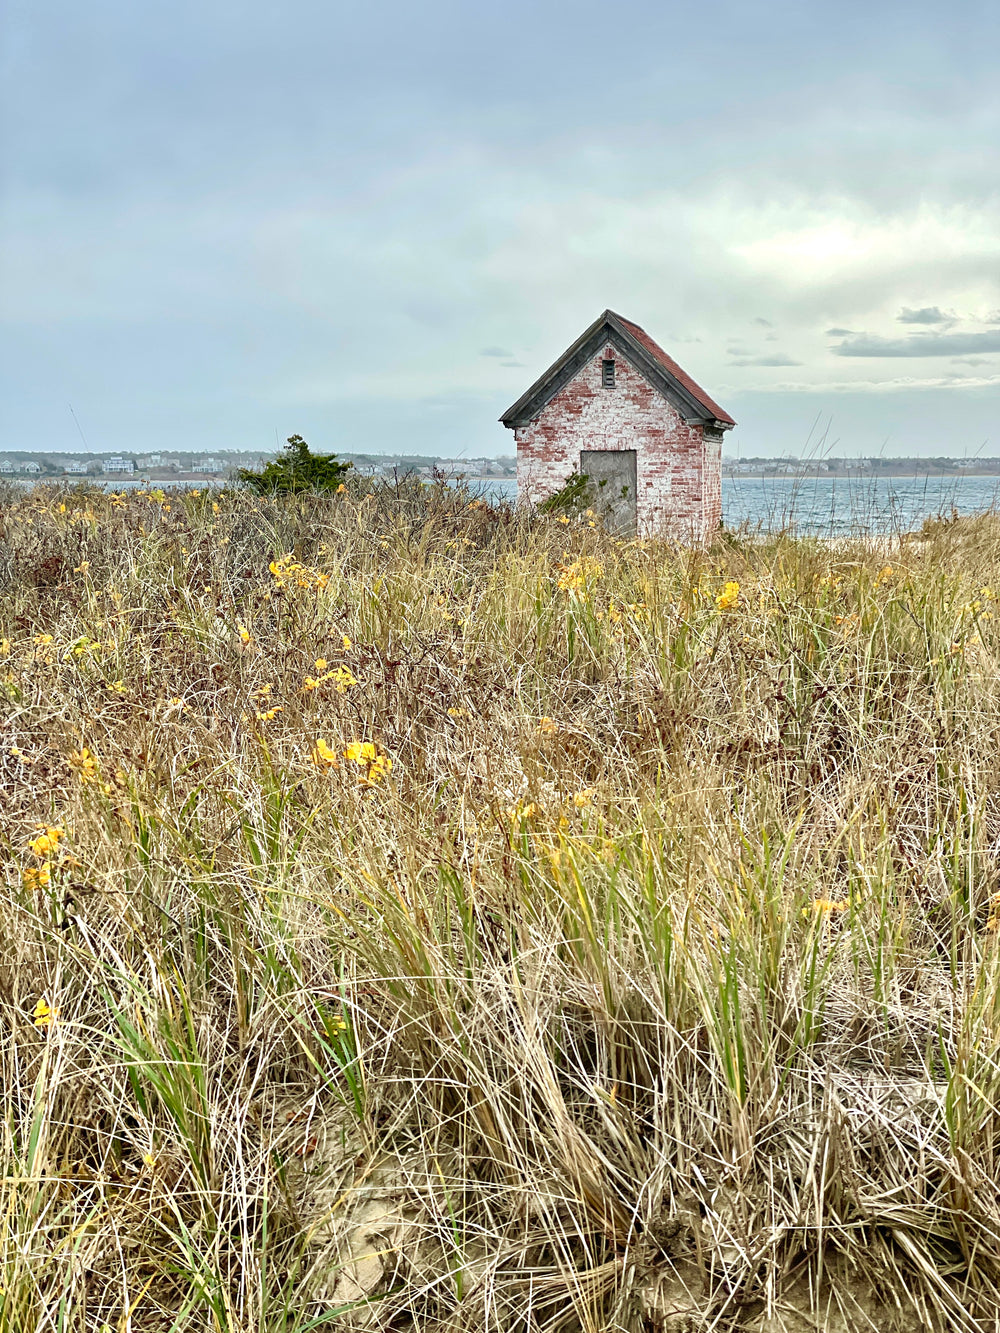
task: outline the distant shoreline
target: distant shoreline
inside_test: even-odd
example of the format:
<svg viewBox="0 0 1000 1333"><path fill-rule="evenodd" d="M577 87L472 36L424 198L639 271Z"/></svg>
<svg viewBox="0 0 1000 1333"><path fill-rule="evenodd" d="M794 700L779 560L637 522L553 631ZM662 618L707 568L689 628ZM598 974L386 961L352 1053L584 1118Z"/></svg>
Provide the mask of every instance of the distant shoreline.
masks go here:
<svg viewBox="0 0 1000 1333"><path fill-rule="evenodd" d="M843 471L825 471L814 469L793 472L775 469L759 469L737 472L724 466L722 473L724 479L733 481L762 479L787 481L800 480L847 481L852 482L885 479L961 479L971 477L996 477L1000 482L1000 469L987 468L919 469L912 468L904 469L886 468Z"/></svg>

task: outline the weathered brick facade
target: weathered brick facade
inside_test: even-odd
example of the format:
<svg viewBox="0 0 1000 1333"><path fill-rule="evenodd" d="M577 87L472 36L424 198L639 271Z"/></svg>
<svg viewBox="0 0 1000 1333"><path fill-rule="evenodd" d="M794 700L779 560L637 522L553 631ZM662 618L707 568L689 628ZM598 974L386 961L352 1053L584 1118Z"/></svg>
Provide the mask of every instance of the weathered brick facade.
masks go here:
<svg viewBox="0 0 1000 1333"><path fill-rule="evenodd" d="M607 311L501 420L514 429L517 448L519 501L536 504L560 488L580 466L582 450L636 450L635 523L639 536L662 535L688 542L704 543L721 522L721 433L734 423L642 330ZM613 386L607 384L606 362L614 362Z"/></svg>

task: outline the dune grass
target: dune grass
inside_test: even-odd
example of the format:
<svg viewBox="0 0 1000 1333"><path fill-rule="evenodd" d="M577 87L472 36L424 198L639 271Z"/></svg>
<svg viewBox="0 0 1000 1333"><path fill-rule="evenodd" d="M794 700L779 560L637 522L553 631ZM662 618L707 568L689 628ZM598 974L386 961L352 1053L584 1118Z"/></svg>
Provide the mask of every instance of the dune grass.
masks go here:
<svg viewBox="0 0 1000 1333"><path fill-rule="evenodd" d="M994 517L928 525L919 538L886 546L727 535L708 553L609 538L589 520L531 519L444 488L356 486L336 498L34 490L0 504L0 772L2 776L0 1333L306 1333L314 1328L672 1333L734 1329L995 1329L1000 1318L998 863L1000 828L1000 629L994 615L1000 524Z"/></svg>

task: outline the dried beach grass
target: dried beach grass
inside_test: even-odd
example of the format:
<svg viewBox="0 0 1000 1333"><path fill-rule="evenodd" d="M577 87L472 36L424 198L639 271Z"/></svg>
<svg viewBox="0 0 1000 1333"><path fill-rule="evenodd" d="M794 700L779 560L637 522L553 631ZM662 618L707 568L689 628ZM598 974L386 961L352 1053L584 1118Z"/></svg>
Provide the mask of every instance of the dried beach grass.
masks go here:
<svg viewBox="0 0 1000 1333"><path fill-rule="evenodd" d="M706 554L608 537L590 520L529 519L455 489L357 484L334 500L201 493L48 491L6 497L0 508L0 760L3 850L0 1061L4 1087L0 1331L306 1333L311 1329L577 1331L995 1329L1000 1318L998 1177L1000 636L994 615L1000 524L994 517L935 525L887 555L873 544L727 536Z"/></svg>

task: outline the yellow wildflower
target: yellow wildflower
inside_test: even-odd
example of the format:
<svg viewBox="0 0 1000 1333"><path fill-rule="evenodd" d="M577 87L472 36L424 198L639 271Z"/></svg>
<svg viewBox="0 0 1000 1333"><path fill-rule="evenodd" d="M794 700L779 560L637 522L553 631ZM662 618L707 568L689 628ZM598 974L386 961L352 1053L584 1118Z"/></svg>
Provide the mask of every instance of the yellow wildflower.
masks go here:
<svg viewBox="0 0 1000 1333"><path fill-rule="evenodd" d="M87 747L83 747L78 751L71 752L68 763L78 771L82 782L85 783L98 780L99 776L99 765L97 759L91 753Z"/></svg>
<svg viewBox="0 0 1000 1333"><path fill-rule="evenodd" d="M328 666L328 661L323 658L317 658L314 663L316 670L323 672L327 670Z"/></svg>
<svg viewBox="0 0 1000 1333"><path fill-rule="evenodd" d="M248 629L242 624L238 626L238 633L243 645L248 646L251 642L251 635Z"/></svg>
<svg viewBox="0 0 1000 1333"><path fill-rule="evenodd" d="M278 588L289 584L308 589L324 589L329 582L329 575L315 569L307 567L293 560L292 554L287 554L270 563L269 569Z"/></svg>
<svg viewBox="0 0 1000 1333"><path fill-rule="evenodd" d="M833 900L823 897L814 900L812 904L812 910L818 914L825 915L846 911L849 905L846 900Z"/></svg>
<svg viewBox="0 0 1000 1333"><path fill-rule="evenodd" d="M57 827L44 827L44 831L29 841L28 845L33 855L40 859L44 859L52 852L56 851L60 840L64 835L64 831Z"/></svg>
<svg viewBox="0 0 1000 1333"><path fill-rule="evenodd" d="M51 880L51 863L45 861L40 867L27 867L22 874L23 885L30 890L35 890L47 887Z"/></svg>
<svg viewBox="0 0 1000 1333"><path fill-rule="evenodd" d="M311 751L310 758L313 765L324 770L338 769L340 767L337 755L331 748L324 738L317 738Z"/></svg>
<svg viewBox="0 0 1000 1333"><path fill-rule="evenodd" d="M527 821L532 819L538 812L538 807L534 802L530 802L523 806L520 802L514 807L508 808L508 814L513 822Z"/></svg>
<svg viewBox="0 0 1000 1333"><path fill-rule="evenodd" d="M603 565L592 557L582 556L570 563L557 566L557 585L561 590L576 593L587 588L588 584L600 578L603 573Z"/></svg>
<svg viewBox="0 0 1000 1333"><path fill-rule="evenodd" d="M49 1027L58 1017L60 1012L58 1006L50 1007L44 999L39 999L34 1008L32 1015L34 1025L39 1028Z"/></svg>
<svg viewBox="0 0 1000 1333"><path fill-rule="evenodd" d="M735 608L738 604L740 593L740 584L734 580L726 582L722 590L715 598L717 610L724 611Z"/></svg>
<svg viewBox="0 0 1000 1333"><path fill-rule="evenodd" d="M544 716L539 719L538 728L539 733L545 735L552 735L557 733L559 729L557 724L551 717Z"/></svg>
<svg viewBox="0 0 1000 1333"><path fill-rule="evenodd" d="M352 642L349 636L345 634L342 637L342 646L344 651L350 651L352 648Z"/></svg>
<svg viewBox="0 0 1000 1333"><path fill-rule="evenodd" d="M357 684L357 681L351 672L347 667L341 666L331 675L338 693L345 693L347 689Z"/></svg>
<svg viewBox="0 0 1000 1333"><path fill-rule="evenodd" d="M370 742L355 741L349 744L344 751L344 759L364 770L357 777L358 783L364 787L374 787L392 770L392 761L386 754L380 753L376 745Z"/></svg>
<svg viewBox="0 0 1000 1333"><path fill-rule="evenodd" d="M370 742L362 742L356 741L349 744L344 752L344 756L348 761L360 764L371 762L376 758L377 752L375 745Z"/></svg>
<svg viewBox="0 0 1000 1333"><path fill-rule="evenodd" d="M594 794L594 789L584 789L575 793L572 798L574 806L579 809L583 808L591 804Z"/></svg>

